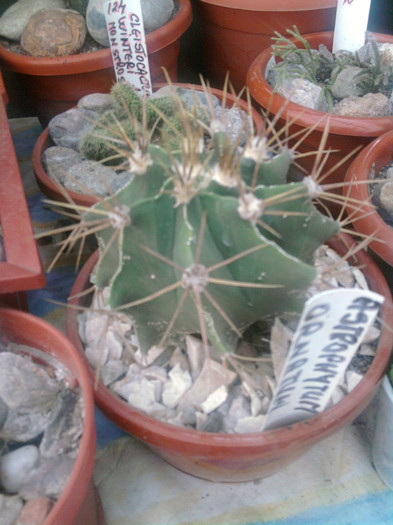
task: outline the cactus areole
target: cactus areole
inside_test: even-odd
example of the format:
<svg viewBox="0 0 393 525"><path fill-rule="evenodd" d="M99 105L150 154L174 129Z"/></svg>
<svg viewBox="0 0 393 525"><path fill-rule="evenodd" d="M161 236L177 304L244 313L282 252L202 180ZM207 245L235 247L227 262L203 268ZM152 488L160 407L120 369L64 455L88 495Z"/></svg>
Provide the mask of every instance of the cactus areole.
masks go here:
<svg viewBox="0 0 393 525"><path fill-rule="evenodd" d="M239 340L246 329L261 319L303 309L305 292L316 276L313 255L316 249L339 230L339 223L321 214L314 205L307 186L302 182L287 182L287 176L294 154L266 131L257 137L248 125L246 143L242 147L219 126L213 114L209 123L206 118L195 118L201 111L181 108L177 101L180 125L173 125L158 109L157 114L164 119L169 138L160 144L143 138L143 133L129 141L108 138L108 143L125 158L124 145L129 142L128 164L133 165L133 157L137 156L138 166L131 181L114 195L100 202L83 215L82 225L96 227L100 256L94 275L94 282L98 290L109 287L109 305L113 309L131 316L142 351L177 340L187 334L198 334L219 352L234 352ZM173 137L177 137L178 147L173 147ZM197 127L192 119L201 121Z"/></svg>

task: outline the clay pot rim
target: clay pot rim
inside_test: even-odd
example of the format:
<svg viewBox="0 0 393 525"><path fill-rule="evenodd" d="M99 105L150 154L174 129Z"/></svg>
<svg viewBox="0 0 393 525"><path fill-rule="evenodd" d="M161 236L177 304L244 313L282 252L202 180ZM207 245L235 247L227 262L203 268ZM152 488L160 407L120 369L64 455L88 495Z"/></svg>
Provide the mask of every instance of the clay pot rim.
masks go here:
<svg viewBox="0 0 393 525"><path fill-rule="evenodd" d="M94 398L88 371L79 353L65 335L54 326L43 319L26 312L10 308L0 308L0 326L10 326L13 334L18 329L17 335L14 340L11 336L11 340L33 346L53 356L65 366L80 388L83 396L84 404L84 416L83 430L79 450L70 476L61 494L45 520L44 525L55 525L60 522L65 523L64 518L67 514L70 524L75 516L70 515L70 511L76 513L80 509L87 493L89 477L92 479L95 455L96 441L96 432L94 410ZM43 334L38 342L35 336L38 331ZM73 364L73 370L65 363L72 360ZM63 352L70 357L63 359ZM57 349L53 351L53 341L54 341Z"/></svg>
<svg viewBox="0 0 393 525"><path fill-rule="evenodd" d="M337 0L319 0L318 5L314 5L316 4L315 0L298 0L295 2L292 0L274 0L276 1L268 0L198 0L202 3L208 4L220 7L235 9L258 11L291 11L314 10L318 10L322 8L331 8L337 6Z"/></svg>
<svg viewBox="0 0 393 525"><path fill-rule="evenodd" d="M247 75L247 85L252 96L261 106L274 115L282 111L282 118L305 128L310 128L314 126L316 130L323 132L329 122L331 134L368 137L373 136L378 136L393 128L393 116L375 117L358 117L340 116L311 109L292 102L278 94L275 94L265 78L266 68L273 54L272 47L268 47L256 57L249 69ZM334 31L309 33L302 36L311 43L312 48L318 43L322 43L331 49ZM393 35L377 33L372 33L379 43L393 43Z"/></svg>
<svg viewBox="0 0 393 525"><path fill-rule="evenodd" d="M59 57L34 57L26 55L21 55L8 51L5 47L0 44L0 63L6 68L13 72L37 76L49 76L57 74L68 75L88 72L113 67L113 63L110 48L106 48L88 53L83 53ZM178 10L175 14L166 24L154 31L146 35L146 43L148 53L154 53L163 48L166 47L176 40L185 32L192 22L192 10L190 0L175 0L178 5Z"/></svg>
<svg viewBox="0 0 393 525"><path fill-rule="evenodd" d="M363 182L368 180L374 163L376 162L380 154L386 152L391 154L391 159L393 162L393 129L377 138L363 149L356 157L351 164L345 176L343 190L344 194L364 203L360 209L355 211L347 204L347 213L352 219L352 224L355 230L363 234L370 235L376 234L377 237L382 238L383 242L374 241L369 244L370 248L389 264L393 267L393 230L383 219L374 208L370 199L369 186ZM362 182L357 185L357 181Z"/></svg>
<svg viewBox="0 0 393 525"><path fill-rule="evenodd" d="M196 453L203 454L203 450L207 447L211 450L217 448L224 449L226 454L235 454L240 457L247 455L253 450L275 453L278 448L291 449L298 440L304 444L311 443L343 426L347 420L378 386L387 368L393 344L393 333L386 329L382 332L375 358L369 369L357 386L338 403L317 416L290 426L261 433L228 434L210 433L187 429L157 420L133 408L114 394L100 382L94 393L97 404L106 415L136 437L145 440L149 445L159 449L165 439L167 447L174 451L179 450L186 444ZM71 306L80 304L77 296L85 287L98 258L98 250L91 255L78 275L71 292L66 314L66 334L86 361L90 371L92 381L94 381L94 372L84 355L82 343L77 333L77 310ZM392 297L388 286L381 272L373 260L362 250L356 254L356 261L361 265L367 265L367 277L371 287L386 297L382 310L383 319L392 314ZM329 243L333 249L342 250L357 243L349 236L343 233L334 237ZM132 416L132 422L128 421Z"/></svg>
<svg viewBox="0 0 393 525"><path fill-rule="evenodd" d="M49 130L47 126L43 131L37 140L33 150L32 160L34 173L41 189L48 197L64 202L68 202L70 197L74 203L89 207L97 203L98 199L94 196L86 195L67 190L63 187L59 188L52 179L48 176L43 167L41 159L43 152L50 144ZM203 91L203 86L195 84L172 82L171 84L176 87L192 89L199 91ZM263 127L263 120L260 114L252 107L254 123L257 130L260 131ZM221 99L223 91L216 88L209 87L209 92L217 96ZM235 101L235 97L228 91L225 98L229 103ZM247 110L248 105L244 100L238 99L239 105L242 109ZM152 88L157 89L167 86L167 83L155 83Z"/></svg>

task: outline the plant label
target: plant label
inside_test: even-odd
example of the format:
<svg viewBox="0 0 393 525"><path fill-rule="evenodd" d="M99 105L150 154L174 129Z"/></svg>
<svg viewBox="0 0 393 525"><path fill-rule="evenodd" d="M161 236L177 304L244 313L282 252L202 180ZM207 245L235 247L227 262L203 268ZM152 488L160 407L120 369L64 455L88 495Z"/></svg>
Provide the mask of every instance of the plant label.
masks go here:
<svg viewBox="0 0 393 525"><path fill-rule="evenodd" d="M364 45L368 23L371 0L338 0L337 5L332 52L334 53L340 50L345 50L354 52Z"/></svg>
<svg viewBox="0 0 393 525"><path fill-rule="evenodd" d="M293 339L277 389L269 408L264 427L264 431L292 424L317 415L324 410L331 396L357 349L363 340L368 330L375 320L384 299L380 294L366 290L341 288L327 291L317 294L307 301Z"/></svg>
<svg viewBox="0 0 393 525"><path fill-rule="evenodd" d="M139 92L148 95L152 93L151 81L147 49L140 0L113 0L106 3L105 8L105 16L111 51L117 82L128 82Z"/></svg>

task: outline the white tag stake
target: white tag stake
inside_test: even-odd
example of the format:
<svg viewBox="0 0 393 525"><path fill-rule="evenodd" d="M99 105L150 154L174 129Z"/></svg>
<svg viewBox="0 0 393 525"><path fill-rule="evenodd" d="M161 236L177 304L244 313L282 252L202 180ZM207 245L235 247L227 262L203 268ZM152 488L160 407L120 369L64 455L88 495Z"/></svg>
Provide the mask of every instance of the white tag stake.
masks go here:
<svg viewBox="0 0 393 525"><path fill-rule="evenodd" d="M342 288L319 293L307 301L290 348L283 372L280 379L277 390L271 402L263 430L276 428L298 422L316 415L324 410L334 390L369 328L373 323L384 300L383 296L367 290Z"/></svg>
<svg viewBox="0 0 393 525"><path fill-rule="evenodd" d="M150 73L140 0L115 0L105 3L105 15L111 51L117 82L129 82L138 92L150 95L152 91Z"/></svg>
<svg viewBox="0 0 393 525"><path fill-rule="evenodd" d="M337 5L332 51L334 53L340 50L345 50L354 52L364 45L365 41L365 36L367 28L370 8L371 0L338 0Z"/></svg>

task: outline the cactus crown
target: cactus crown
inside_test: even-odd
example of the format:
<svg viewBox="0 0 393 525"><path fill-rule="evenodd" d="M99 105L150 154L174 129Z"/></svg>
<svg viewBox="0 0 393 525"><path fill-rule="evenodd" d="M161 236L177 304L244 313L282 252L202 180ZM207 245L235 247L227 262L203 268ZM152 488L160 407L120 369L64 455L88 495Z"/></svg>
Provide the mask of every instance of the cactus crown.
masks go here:
<svg viewBox="0 0 393 525"><path fill-rule="evenodd" d="M96 289L109 288L109 305L116 310L125 312L132 318L142 351L154 345L161 346L167 340L175 341L186 334L200 334L206 349L210 345L220 352L234 352L239 339L248 327L260 320L274 315L302 310L305 292L317 274L312 261L315 250L340 229L337 222L321 214L313 204L308 185L287 180L293 154L280 140L269 124L257 133L246 112L240 134L230 134L224 111L220 112L206 87L204 91L205 104L201 103L196 92L192 104L186 107L174 91L172 98L155 104L153 100L136 100L130 86L123 84L114 88L120 109L109 116L109 127L99 123L101 128L83 139L85 145L97 138L106 148L107 160L127 165L134 175L131 181L114 195L101 201L83 214L80 229L94 229L98 240L100 256L94 275ZM239 99L234 99L234 106L239 107Z"/></svg>

